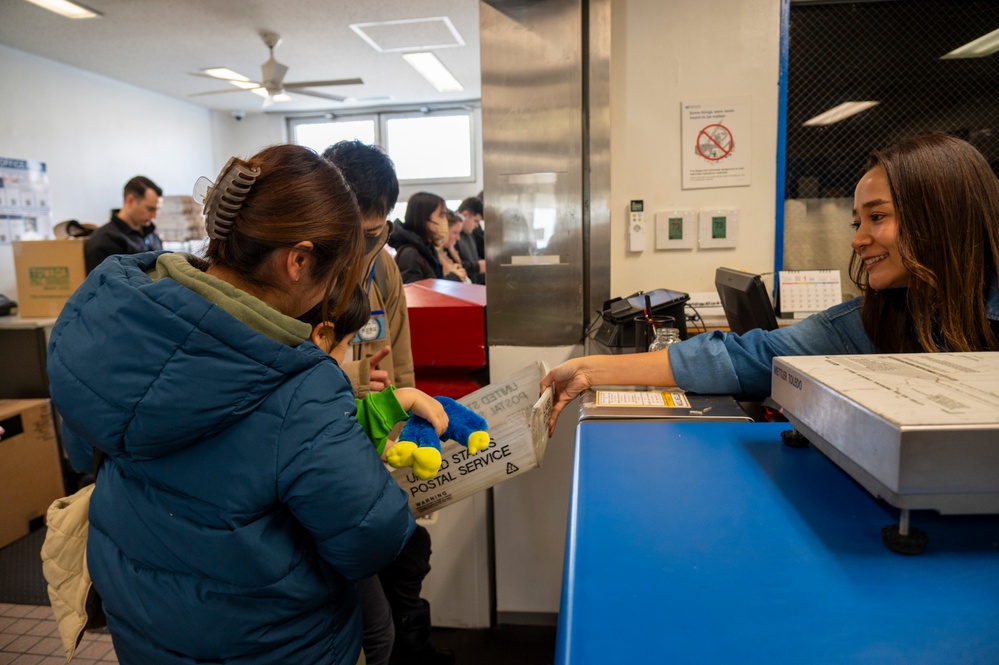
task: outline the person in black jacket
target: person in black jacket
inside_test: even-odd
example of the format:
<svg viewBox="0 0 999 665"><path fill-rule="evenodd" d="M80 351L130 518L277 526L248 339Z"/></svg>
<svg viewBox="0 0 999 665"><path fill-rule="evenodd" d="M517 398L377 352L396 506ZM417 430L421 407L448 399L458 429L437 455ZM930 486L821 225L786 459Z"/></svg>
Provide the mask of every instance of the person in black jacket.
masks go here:
<svg viewBox="0 0 999 665"><path fill-rule="evenodd" d="M405 221L394 229L388 244L396 250L395 260L399 267L403 280L406 284L426 279L450 279L463 282L463 276L452 272L444 273L438 255L437 246L443 244L448 232L447 211L445 200L437 195L425 192L418 192L408 200Z"/></svg>
<svg viewBox="0 0 999 665"><path fill-rule="evenodd" d="M161 188L148 178L140 175L129 180L124 187L122 208L114 211L109 222L96 230L86 239L85 252L86 272L90 272L109 256L117 254L134 254L147 251L163 249L161 240L155 231L153 221L159 212L163 194Z"/></svg>

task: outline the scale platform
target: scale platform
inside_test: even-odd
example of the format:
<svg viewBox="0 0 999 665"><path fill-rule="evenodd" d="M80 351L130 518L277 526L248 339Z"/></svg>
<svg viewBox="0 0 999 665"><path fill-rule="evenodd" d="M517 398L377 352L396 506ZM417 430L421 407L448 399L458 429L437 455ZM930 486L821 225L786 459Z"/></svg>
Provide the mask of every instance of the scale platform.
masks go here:
<svg viewBox="0 0 999 665"><path fill-rule="evenodd" d="M909 510L933 509L943 514L978 514L999 513L999 353L964 353L779 357L773 363L772 398L781 406L790 423L814 445L874 495L903 510L905 521Z"/></svg>

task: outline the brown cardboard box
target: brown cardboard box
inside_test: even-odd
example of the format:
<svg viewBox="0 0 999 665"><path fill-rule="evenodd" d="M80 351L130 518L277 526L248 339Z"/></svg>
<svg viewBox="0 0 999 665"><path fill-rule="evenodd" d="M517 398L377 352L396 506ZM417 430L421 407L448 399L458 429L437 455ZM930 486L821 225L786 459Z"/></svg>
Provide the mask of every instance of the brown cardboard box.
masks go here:
<svg viewBox="0 0 999 665"><path fill-rule="evenodd" d="M541 398L537 398L538 385L547 371L543 363L537 362L524 368L505 381L486 386L456 401L485 417L489 425L490 444L488 448L470 456L465 447L454 441L442 442L442 464L437 476L428 480L419 480L409 468L393 469L392 475L408 496L410 507L416 517L420 517L514 477L541 465L547 441L547 422L551 412L552 402L550 389Z"/></svg>
<svg viewBox="0 0 999 665"><path fill-rule="evenodd" d="M62 240L16 241L12 243L18 294L18 314L25 318L58 316L67 299L85 279L84 239L71 238Z"/></svg>
<svg viewBox="0 0 999 665"><path fill-rule="evenodd" d="M56 499L66 495L64 486L50 403L47 399L0 400L0 424L6 431L0 438L0 548L30 533L28 523L37 518L44 518L49 505Z"/></svg>

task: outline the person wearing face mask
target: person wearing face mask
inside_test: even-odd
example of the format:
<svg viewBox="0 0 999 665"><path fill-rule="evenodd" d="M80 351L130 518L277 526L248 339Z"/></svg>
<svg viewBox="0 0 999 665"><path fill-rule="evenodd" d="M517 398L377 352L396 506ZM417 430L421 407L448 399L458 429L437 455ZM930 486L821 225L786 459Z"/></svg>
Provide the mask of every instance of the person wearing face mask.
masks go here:
<svg viewBox="0 0 999 665"><path fill-rule="evenodd" d="M389 385L405 388L415 387L415 376L412 353L408 312L400 270L393 258L384 248L392 228L386 217L398 200L399 186L393 163L380 148L354 140L340 142L330 146L323 152L323 157L337 166L355 194L361 214L365 242L364 275L361 285L368 295L372 318L354 338L346 362L341 365L360 399L369 392L377 392Z"/></svg>
<svg viewBox="0 0 999 665"><path fill-rule="evenodd" d="M551 433L562 409L584 390L594 385L641 385L674 386L702 394L769 395L773 357L779 356L890 353L998 351L999 343L999 181L980 152L963 140L939 132L904 139L886 148L872 152L855 191L851 276L863 295L820 312L792 326L772 331L753 330L741 335L716 331L696 336L660 352L580 357L556 366L540 382L541 391L552 385L557 399L548 425Z"/></svg>
<svg viewBox="0 0 999 665"><path fill-rule="evenodd" d="M388 242L396 251L395 259L401 273L403 282L407 284L425 279L449 279L462 282L464 277L454 270L444 272L437 249L446 241L448 233L447 209L444 199L437 195L425 192L418 192L409 198L404 222L393 230Z"/></svg>

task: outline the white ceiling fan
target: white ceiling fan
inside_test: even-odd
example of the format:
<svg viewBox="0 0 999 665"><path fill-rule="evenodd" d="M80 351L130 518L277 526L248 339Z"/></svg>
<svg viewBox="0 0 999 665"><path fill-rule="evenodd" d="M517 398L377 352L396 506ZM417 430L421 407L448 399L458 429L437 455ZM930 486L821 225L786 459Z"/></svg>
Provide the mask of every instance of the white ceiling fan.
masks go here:
<svg viewBox="0 0 999 665"><path fill-rule="evenodd" d="M223 90L194 93L188 96L196 96L234 92L249 91L264 97L263 108L267 108L274 102L292 101L288 92L336 101L344 101L348 97L316 91L309 88L345 85L358 85L364 82L359 78L294 82L283 82L289 68L275 60L273 51L281 42L281 38L278 34L268 31L261 31L260 35L270 52L270 58L261 66L261 81L254 81L236 72L223 68L208 68L191 75L210 78L231 83L235 87Z"/></svg>

